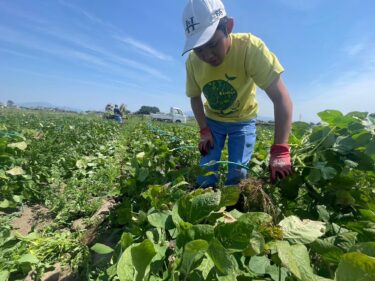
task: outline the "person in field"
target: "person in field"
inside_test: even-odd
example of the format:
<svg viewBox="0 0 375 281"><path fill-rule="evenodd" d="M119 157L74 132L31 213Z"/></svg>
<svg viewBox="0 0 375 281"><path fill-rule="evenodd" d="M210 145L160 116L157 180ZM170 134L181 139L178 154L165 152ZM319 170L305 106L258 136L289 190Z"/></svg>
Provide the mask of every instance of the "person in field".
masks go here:
<svg viewBox="0 0 375 281"><path fill-rule="evenodd" d="M213 160L220 160L222 149L228 136L228 161L248 166L253 151L256 138L256 119L258 108L256 97L256 85L264 90L272 101L274 106L275 129L274 142L270 150L270 161L269 165L271 181L285 177L291 173L291 164L290 149L287 143L291 128L292 112L292 102L281 76L284 70L276 56L272 53L261 39L250 33L232 33L234 22L233 18L228 17L223 3L219 0L189 0L183 12L183 25L185 33L185 44L182 55L189 52L186 62L186 94L190 99L192 109L200 129L199 150L202 156L200 162L201 166ZM247 176L247 170L238 165L229 164L226 185L235 185ZM198 176L198 184L203 187L216 185L218 180L217 171L217 164L209 167L214 173L208 176ZM202 103L202 93L206 101Z"/></svg>
<svg viewBox="0 0 375 281"><path fill-rule="evenodd" d="M123 115L119 108L118 107L117 103L114 108L114 118L117 122L121 124L122 122L123 124L123 118L122 120Z"/></svg>

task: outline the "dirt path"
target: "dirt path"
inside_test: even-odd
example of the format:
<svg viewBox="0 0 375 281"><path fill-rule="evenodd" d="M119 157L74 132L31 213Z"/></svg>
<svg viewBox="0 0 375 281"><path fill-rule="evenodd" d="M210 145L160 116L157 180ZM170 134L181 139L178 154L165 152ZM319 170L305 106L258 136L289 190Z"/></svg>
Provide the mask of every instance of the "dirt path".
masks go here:
<svg viewBox="0 0 375 281"><path fill-rule="evenodd" d="M38 231L43 228L43 226L51 222L52 221L52 217L49 210L45 207L38 205L30 207L28 206L24 207L21 216L17 217L13 219L11 225L14 231L16 231L25 236L26 235L31 232L33 228Z"/></svg>

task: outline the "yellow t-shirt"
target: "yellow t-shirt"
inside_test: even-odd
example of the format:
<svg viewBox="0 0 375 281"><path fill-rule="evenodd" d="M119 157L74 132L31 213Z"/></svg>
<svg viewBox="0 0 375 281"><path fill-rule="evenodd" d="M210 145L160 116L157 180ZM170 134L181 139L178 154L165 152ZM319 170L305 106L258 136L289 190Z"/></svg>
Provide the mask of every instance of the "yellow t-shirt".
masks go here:
<svg viewBox="0 0 375 281"><path fill-rule="evenodd" d="M194 52L190 52L189 56L186 62L186 71L187 75L186 88L186 95L189 97L195 97L200 96L202 92L207 100L204 105L206 116L214 120L226 122L239 122L255 118L258 111L258 105L256 99L256 85L265 90L277 76L284 71L276 56L270 52L264 42L257 37L249 33L237 33L229 35L232 42L231 47L220 66L214 67L204 62L198 58Z"/></svg>

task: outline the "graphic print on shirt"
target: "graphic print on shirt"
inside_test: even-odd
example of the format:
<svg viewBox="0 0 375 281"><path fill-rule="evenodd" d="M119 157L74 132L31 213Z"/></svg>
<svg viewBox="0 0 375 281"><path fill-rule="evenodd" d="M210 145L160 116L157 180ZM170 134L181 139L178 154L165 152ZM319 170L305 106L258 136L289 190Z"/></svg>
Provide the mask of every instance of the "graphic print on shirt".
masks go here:
<svg viewBox="0 0 375 281"><path fill-rule="evenodd" d="M203 88L203 93L206 98L209 105L212 110L217 111L220 115L225 115L229 114L238 110L239 106L239 101L235 102L237 98L237 92L233 86L228 82L236 79L236 77L231 77L225 74L226 80L214 80L207 83Z"/></svg>

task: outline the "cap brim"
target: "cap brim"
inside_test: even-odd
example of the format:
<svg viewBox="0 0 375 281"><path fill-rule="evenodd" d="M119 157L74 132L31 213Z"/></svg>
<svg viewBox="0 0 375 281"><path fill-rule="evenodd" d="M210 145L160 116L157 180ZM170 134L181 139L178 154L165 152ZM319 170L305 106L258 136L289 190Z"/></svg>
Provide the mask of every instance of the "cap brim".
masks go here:
<svg viewBox="0 0 375 281"><path fill-rule="evenodd" d="M217 20L209 26L202 31L198 32L187 38L185 44L182 56L187 52L193 49L203 45L209 41L213 36L219 24L219 20Z"/></svg>

